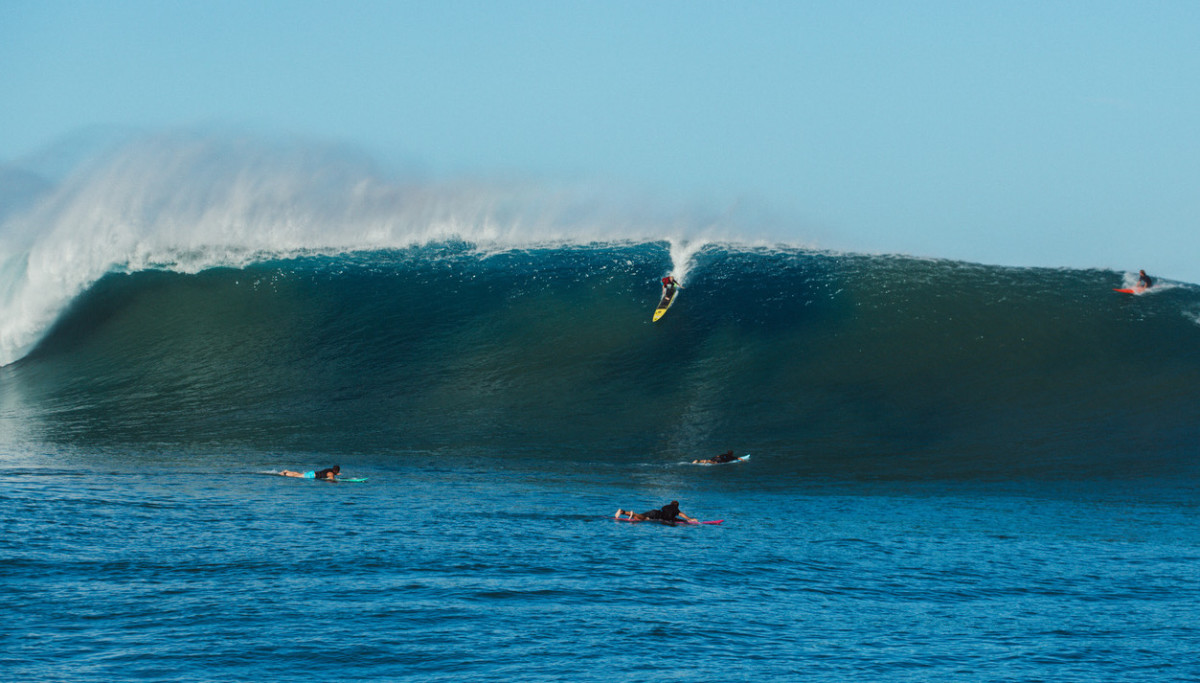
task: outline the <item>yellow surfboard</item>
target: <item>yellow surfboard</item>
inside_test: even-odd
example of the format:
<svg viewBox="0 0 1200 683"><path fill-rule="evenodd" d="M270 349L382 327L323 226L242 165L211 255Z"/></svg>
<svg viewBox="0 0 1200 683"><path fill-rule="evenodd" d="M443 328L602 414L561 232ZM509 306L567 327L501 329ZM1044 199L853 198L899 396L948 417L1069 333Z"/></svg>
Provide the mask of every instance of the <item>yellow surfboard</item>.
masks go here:
<svg viewBox="0 0 1200 683"><path fill-rule="evenodd" d="M664 315L674 302L677 292L682 287L676 286L669 289L665 290L663 295L653 315L652 322L657 322Z"/></svg>

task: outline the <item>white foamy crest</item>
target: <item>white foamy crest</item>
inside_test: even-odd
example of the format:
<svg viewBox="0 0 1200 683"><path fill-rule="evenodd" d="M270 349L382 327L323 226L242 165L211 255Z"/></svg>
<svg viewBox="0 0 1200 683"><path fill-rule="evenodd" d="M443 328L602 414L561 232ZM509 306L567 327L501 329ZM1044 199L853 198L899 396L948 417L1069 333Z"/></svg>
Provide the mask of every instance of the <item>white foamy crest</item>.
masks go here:
<svg viewBox="0 0 1200 683"><path fill-rule="evenodd" d="M486 250L552 244L662 239L664 225L672 224L671 254L677 278L685 279L692 257L707 241L690 237L688 226L644 211L622 211L623 204L591 187L556 188L520 182L401 182L387 178L360 155L327 146L267 144L257 139L229 135L173 134L141 138L83 166L24 213L8 217L0 227L0 364L7 364L27 353L69 302L106 274L156 268L187 272L302 254L398 248L443 241L464 241Z"/></svg>
<svg viewBox="0 0 1200 683"><path fill-rule="evenodd" d="M704 239L671 238L669 242L669 251L672 263L672 273L681 285L685 285L687 277L692 265L693 257L710 242Z"/></svg>

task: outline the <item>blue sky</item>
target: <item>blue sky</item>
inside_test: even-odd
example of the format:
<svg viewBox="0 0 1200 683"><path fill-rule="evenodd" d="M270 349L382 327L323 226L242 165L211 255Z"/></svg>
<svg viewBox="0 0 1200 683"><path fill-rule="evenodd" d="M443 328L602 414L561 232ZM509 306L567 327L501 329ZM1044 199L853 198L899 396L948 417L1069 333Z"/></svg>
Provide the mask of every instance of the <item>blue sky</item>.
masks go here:
<svg viewBox="0 0 1200 683"><path fill-rule="evenodd" d="M1146 269L1165 278L1200 281L1200 2L1067 2L711 2L697 1L516 2L92 1L3 0L0 17L0 163L15 164L49 143L92 125L153 130L191 126L230 125L354 145L389 163L412 164L434 174L517 175L556 183L598 180L672 202L716 208L750 206L775 218L774 236L831 248L899 252L1002 264Z"/></svg>

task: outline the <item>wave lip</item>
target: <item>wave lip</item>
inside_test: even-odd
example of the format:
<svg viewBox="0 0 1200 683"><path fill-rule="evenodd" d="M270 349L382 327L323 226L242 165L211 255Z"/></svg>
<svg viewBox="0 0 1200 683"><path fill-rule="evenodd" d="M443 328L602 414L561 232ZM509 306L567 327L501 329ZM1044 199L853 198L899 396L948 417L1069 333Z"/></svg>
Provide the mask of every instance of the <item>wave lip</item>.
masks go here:
<svg viewBox="0 0 1200 683"><path fill-rule="evenodd" d="M227 134L173 133L131 139L83 162L59 184L27 182L20 207L0 218L0 365L22 357L70 302L106 274L158 269L191 274L215 267L234 267L309 254L331 254L405 248L426 244L466 242L486 251L554 244L655 240L685 232L687 220L623 208L626 204L590 187L552 188L521 182L398 180L387 176L361 155L333 146L266 142L260 139Z"/></svg>

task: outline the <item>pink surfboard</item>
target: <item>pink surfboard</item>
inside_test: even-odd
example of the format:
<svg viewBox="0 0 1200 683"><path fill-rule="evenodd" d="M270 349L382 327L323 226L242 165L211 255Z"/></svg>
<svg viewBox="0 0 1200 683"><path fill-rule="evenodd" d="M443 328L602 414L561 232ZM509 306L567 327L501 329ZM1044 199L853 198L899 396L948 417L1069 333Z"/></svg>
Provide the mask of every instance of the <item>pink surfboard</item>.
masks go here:
<svg viewBox="0 0 1200 683"><path fill-rule="evenodd" d="M697 521L693 522L683 521L678 521L674 522L659 520L636 520L625 518L613 518L617 521L628 522L654 522L671 525L720 525L725 520Z"/></svg>

